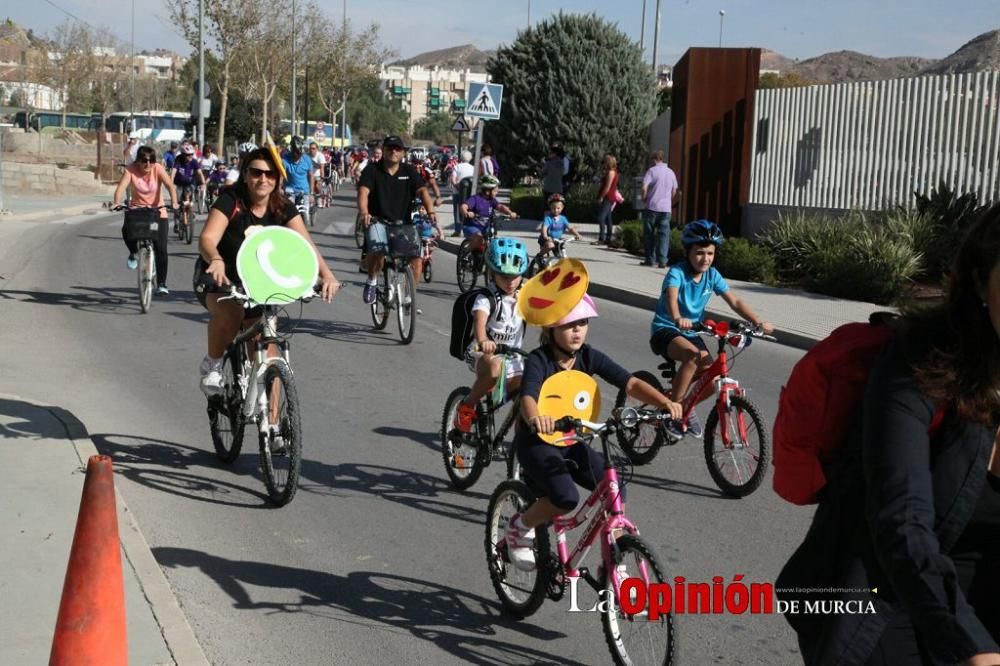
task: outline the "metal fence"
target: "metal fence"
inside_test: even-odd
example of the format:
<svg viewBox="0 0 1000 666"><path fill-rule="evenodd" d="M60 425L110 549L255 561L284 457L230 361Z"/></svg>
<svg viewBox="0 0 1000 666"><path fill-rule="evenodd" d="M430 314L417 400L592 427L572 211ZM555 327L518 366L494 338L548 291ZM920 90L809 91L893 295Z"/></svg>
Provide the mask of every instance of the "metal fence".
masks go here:
<svg viewBox="0 0 1000 666"><path fill-rule="evenodd" d="M913 192L928 193L943 181L956 192L976 191L982 203L1000 200L1000 71L756 91L750 198L750 204L877 210L899 205L913 206Z"/></svg>

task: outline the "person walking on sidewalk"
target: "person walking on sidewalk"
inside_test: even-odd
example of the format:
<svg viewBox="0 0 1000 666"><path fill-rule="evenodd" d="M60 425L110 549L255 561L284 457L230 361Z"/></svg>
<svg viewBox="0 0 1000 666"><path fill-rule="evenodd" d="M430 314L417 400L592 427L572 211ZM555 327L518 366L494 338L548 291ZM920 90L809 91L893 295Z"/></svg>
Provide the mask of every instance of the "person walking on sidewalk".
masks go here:
<svg viewBox="0 0 1000 666"><path fill-rule="evenodd" d="M593 244L609 244L613 239L613 220L612 215L618 190L619 177L616 158L609 153L604 156L601 167L602 179L597 199L599 207L597 219L599 226L599 238Z"/></svg>
<svg viewBox="0 0 1000 666"><path fill-rule="evenodd" d="M796 633L804 664L959 664L973 666L1000 664L1000 550L996 535L1000 522L1000 371L1000 205L994 205L971 224L952 267L947 295L942 303L931 308L905 309L901 317L889 323L892 336L869 372L857 417L852 419L837 462L823 466L827 480L807 535L778 575L776 587L788 590L780 597L798 603L837 598L838 603L868 603L874 608L867 614L785 614ZM829 587L841 592L835 595L821 593Z"/></svg>
<svg viewBox="0 0 1000 666"><path fill-rule="evenodd" d="M543 200L547 202L550 200L553 194L563 194L563 162L562 158L558 153L557 148L553 145L549 150L549 154L542 166L540 171L540 175L542 182L542 192Z"/></svg>
<svg viewBox="0 0 1000 666"><path fill-rule="evenodd" d="M643 215L644 227L644 246L645 256L642 266L653 266L654 260L660 269L667 266L672 207L678 192L676 175L664 162L663 150L655 150L651 156L653 164L645 173L642 186L642 197L645 207Z"/></svg>
<svg viewBox="0 0 1000 666"><path fill-rule="evenodd" d="M457 237L462 235L463 219L460 208L462 204L473 195L472 184L475 170L472 163L473 155L469 150L462 150L460 160L451 171L450 181L453 191L452 199L453 205L454 229L451 237Z"/></svg>

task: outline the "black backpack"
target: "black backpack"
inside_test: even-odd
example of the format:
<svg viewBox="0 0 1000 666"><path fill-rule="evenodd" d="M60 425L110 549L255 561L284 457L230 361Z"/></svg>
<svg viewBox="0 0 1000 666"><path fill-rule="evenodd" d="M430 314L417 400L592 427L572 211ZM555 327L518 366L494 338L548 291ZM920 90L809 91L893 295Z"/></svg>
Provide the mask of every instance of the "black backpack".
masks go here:
<svg viewBox="0 0 1000 666"><path fill-rule="evenodd" d="M476 299L481 295L486 296L489 300L491 314L495 311L497 304L496 296L489 288L479 287L459 295L453 306L449 353L458 360L464 360L466 351L475 334L472 307Z"/></svg>
<svg viewBox="0 0 1000 666"><path fill-rule="evenodd" d="M472 177L462 178L458 184L457 189L459 200L459 206L472 196Z"/></svg>

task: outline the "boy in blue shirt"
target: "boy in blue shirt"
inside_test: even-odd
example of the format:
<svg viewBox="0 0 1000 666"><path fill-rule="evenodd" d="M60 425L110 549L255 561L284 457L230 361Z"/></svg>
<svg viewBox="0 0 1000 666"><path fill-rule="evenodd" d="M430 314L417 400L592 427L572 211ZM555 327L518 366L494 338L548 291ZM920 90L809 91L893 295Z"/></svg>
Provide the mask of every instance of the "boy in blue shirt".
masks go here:
<svg viewBox="0 0 1000 666"><path fill-rule="evenodd" d="M417 214L413 216L413 222L422 240L432 240L436 238L441 238L443 234L436 220L428 216L426 207L421 203L419 206Z"/></svg>
<svg viewBox="0 0 1000 666"><path fill-rule="evenodd" d="M549 211L544 218L540 235L538 240L542 255L550 252L555 248L554 240L559 240L566 231L572 233L578 241L582 239L581 235L570 224L567 218L561 214L565 205L565 199L561 194L556 193L549 196L548 203Z"/></svg>
<svg viewBox="0 0 1000 666"><path fill-rule="evenodd" d="M773 326L768 322L760 320L750 307L734 295L723 276L712 266L717 249L725 240L718 226L705 219L688 223L683 229L682 242L686 256L685 260L671 267L664 278L652 325L650 344L653 353L681 363L672 382L671 398L679 403L684 399L696 371L710 367L712 358L704 341L693 329L696 324L701 322L708 302L713 294L721 296L734 311L765 333L773 333ZM688 418L686 432L696 437L703 437L703 427L693 409Z"/></svg>

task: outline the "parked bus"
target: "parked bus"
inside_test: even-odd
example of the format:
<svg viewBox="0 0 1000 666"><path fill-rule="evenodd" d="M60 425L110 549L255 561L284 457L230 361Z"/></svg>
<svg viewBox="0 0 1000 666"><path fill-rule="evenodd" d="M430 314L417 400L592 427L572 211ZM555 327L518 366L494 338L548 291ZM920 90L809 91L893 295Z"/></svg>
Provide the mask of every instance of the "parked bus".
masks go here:
<svg viewBox="0 0 1000 666"><path fill-rule="evenodd" d="M126 112L116 112L109 114L105 122L105 129L110 132L121 133L127 133L130 138L138 138L144 141L163 142L182 141L188 133L187 127L190 123L190 113L182 112L158 111L140 111L133 114Z"/></svg>
<svg viewBox="0 0 1000 666"><path fill-rule="evenodd" d="M47 128L63 128L76 130L93 131L99 127L99 116L95 117L94 114L65 113L65 121L62 111L20 111L15 114L14 125L26 130L31 129L40 132Z"/></svg>

